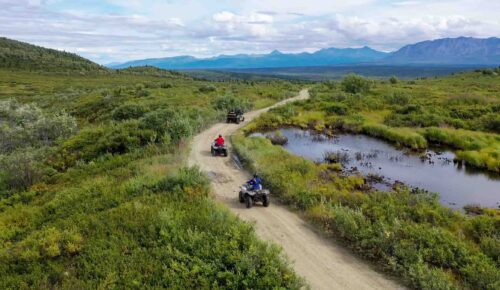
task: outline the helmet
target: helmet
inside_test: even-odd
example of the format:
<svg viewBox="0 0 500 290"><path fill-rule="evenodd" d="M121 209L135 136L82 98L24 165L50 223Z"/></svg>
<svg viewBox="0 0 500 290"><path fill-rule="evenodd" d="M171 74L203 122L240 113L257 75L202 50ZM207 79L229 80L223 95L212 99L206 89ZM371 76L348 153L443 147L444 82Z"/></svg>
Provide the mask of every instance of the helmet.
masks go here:
<svg viewBox="0 0 500 290"><path fill-rule="evenodd" d="M222 135L219 135L219 137L222 137Z"/></svg>
<svg viewBox="0 0 500 290"><path fill-rule="evenodd" d="M259 177L258 176L257 173L254 173L253 176L255 178Z"/></svg>

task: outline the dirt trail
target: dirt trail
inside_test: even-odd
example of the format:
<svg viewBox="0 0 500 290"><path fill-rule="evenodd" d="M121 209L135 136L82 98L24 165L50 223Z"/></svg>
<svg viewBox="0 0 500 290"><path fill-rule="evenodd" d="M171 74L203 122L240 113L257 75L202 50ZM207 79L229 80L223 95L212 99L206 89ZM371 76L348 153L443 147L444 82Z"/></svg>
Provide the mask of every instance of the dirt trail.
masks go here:
<svg viewBox="0 0 500 290"><path fill-rule="evenodd" d="M278 205L271 200L271 204L267 209L259 205L248 209L238 202L237 193L240 185L249 179L249 173L239 168L233 160L231 154L229 158L219 157L211 157L210 152L210 142L220 134L229 139L230 135L259 115L270 108L266 108L245 114L246 121L238 125L221 123L215 125L195 137L193 141L192 148L189 158L189 165L197 165L209 174L212 180L217 198L224 203L237 215L244 220L255 222L257 234L262 238L280 244L293 263L294 268L298 274L305 278L308 284L314 289L405 289L396 282L375 271L370 265L354 256L346 249L323 237L317 233L305 221L282 205ZM307 90L302 90L298 96L281 102L274 106L278 106L292 101L308 98L309 94Z"/></svg>

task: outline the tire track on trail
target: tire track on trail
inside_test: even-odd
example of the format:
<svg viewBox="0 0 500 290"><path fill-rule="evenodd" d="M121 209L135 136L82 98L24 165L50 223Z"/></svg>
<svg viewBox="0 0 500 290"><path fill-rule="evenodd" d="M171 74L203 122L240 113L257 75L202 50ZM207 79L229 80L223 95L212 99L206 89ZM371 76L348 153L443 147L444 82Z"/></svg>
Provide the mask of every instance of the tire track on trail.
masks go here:
<svg viewBox="0 0 500 290"><path fill-rule="evenodd" d="M197 165L211 177L216 198L242 219L246 221L254 222L257 234L261 238L280 245L293 264L293 268L300 276L304 277L312 289L350 289L354 290L371 289L406 289L397 282L383 274L376 271L373 266L352 254L349 250L318 234L307 222L284 206L272 202L268 208L257 206L247 209L238 200L238 194L239 186L249 179L250 174L237 167L232 157L232 152L227 158L221 157L212 157L210 153L210 143L219 134L227 137L262 113L273 107L282 105L289 102L309 98L309 90L302 90L296 97L282 101L271 107L250 112L245 114L245 121L238 125L232 124L218 123L194 137L188 161L189 165ZM228 148L231 152L230 138L227 138Z"/></svg>

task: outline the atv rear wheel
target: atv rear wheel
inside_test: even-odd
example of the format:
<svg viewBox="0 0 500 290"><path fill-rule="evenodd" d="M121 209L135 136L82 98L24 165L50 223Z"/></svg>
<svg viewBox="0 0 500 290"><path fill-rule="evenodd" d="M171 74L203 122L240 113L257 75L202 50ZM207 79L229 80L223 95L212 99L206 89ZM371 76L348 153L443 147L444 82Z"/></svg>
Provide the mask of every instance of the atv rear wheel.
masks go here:
<svg viewBox="0 0 500 290"><path fill-rule="evenodd" d="M245 202L246 208L251 208L253 204L253 201L252 197L247 195L245 198Z"/></svg>
<svg viewBox="0 0 500 290"><path fill-rule="evenodd" d="M264 195L263 200L263 205L264 207L268 207L270 203L269 197L268 195Z"/></svg>

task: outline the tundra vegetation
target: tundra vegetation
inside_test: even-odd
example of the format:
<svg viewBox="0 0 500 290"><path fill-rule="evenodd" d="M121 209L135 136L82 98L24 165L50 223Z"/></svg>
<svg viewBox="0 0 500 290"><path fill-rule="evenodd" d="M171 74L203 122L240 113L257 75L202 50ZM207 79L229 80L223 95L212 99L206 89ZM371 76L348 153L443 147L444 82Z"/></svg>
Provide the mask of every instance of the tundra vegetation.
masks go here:
<svg viewBox="0 0 500 290"><path fill-rule="evenodd" d="M279 247L257 240L252 225L241 221L214 201L210 194L209 179L197 169L185 167L186 148L191 136L205 127L224 118L226 106L243 106L247 109L264 107L291 95L300 89L299 85L284 81L253 82L249 81L207 82L176 73L146 67L104 72L70 55L69 66L62 59L56 72L30 72L26 67L31 62L4 57L0 62L8 62L0 72L0 289L93 289L165 288L180 289L245 288L268 289L272 288L297 289L304 284L290 268ZM86 67L86 74L67 70L74 65ZM21 69L15 69L16 61L22 61ZM38 55L36 49L25 57ZM50 53L43 59L52 60Z"/></svg>
<svg viewBox="0 0 500 290"><path fill-rule="evenodd" d="M445 145L456 149L457 157L469 165L496 172L500 171L500 140L498 120L500 105L500 69L495 69L492 74L481 71L469 72L441 78L413 80L370 81L358 76L348 76L341 82L324 82L311 88L311 99L276 108L258 118L233 138L235 149L247 167L261 175L272 192L285 203L304 213L306 217L328 233L343 241L356 252L381 264L387 270L399 275L412 287L418 289L500 289L500 214L498 209L468 207L469 215L447 208L440 204L437 194L398 186L390 192L366 191L366 177L342 175L340 156L329 156L335 163L320 164L295 156L263 137L246 137L249 133L265 131L290 126L331 134L346 132L366 134L385 139L397 145L419 150L433 144Z"/></svg>
<svg viewBox="0 0 500 290"><path fill-rule="evenodd" d="M347 76L342 82L324 82L314 86L311 90L311 99L297 104L292 104L276 109L257 120L248 130L265 129L273 129L285 126L291 126L331 133L342 132L361 133L385 139L399 146L403 146L418 150L424 149L431 145L440 145L455 149L457 158L471 166L500 173L500 68L485 74L483 70L458 74L447 77L406 81L373 81L354 75Z"/></svg>

